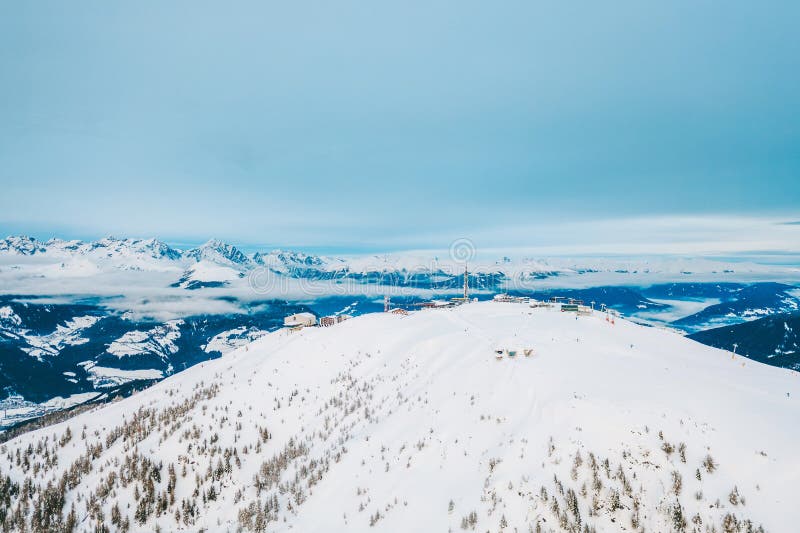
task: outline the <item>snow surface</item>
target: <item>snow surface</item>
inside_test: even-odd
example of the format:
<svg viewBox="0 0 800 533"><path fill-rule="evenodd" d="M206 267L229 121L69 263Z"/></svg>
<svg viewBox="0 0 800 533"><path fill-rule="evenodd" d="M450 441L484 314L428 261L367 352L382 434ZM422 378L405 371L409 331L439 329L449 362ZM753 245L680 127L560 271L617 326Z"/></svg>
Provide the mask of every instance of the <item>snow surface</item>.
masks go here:
<svg viewBox="0 0 800 533"><path fill-rule="evenodd" d="M0 308L0 327L8 328L9 327L17 327L21 325L21 319L13 310L10 306L4 306Z"/></svg>
<svg viewBox="0 0 800 533"><path fill-rule="evenodd" d="M188 286L190 282L194 281L201 282L226 282L236 280L240 278L239 271L227 266L217 264L207 260L201 260L201 261L189 267L182 278L181 284L182 288Z"/></svg>
<svg viewBox="0 0 800 533"><path fill-rule="evenodd" d="M21 332L23 337L30 346L20 348L27 354L40 360L45 356L57 356L64 346L74 346L87 343L90 340L81 336L83 330L89 328L98 322L102 318L95 316L88 315L86 316L79 316L67 321L63 324L59 324L52 333L45 335L32 335L25 332Z"/></svg>
<svg viewBox="0 0 800 533"><path fill-rule="evenodd" d="M646 531L673 531L676 505L691 528L693 516L719 531L726 514L776 532L794 531L800 518L795 496L800 485L800 425L800 373L762 365L660 329L644 327L618 318L614 325L599 315L584 317L512 303L483 302L454 308L418 311L406 316L379 313L357 317L336 327L274 332L219 359L197 365L131 397L7 442L2 451L12 455L70 428L73 437L58 449L59 463L34 475L14 462L0 461L0 474L20 483L31 475L35 486L57 478L91 446L100 443L90 469L65 496L65 513L74 502L80 529L94 527L87 515L87 494L94 490L106 520L116 502L134 530L236 531L250 502L278 501L280 511L268 531L458 531L474 511L475 531L526 531L539 525L543 531L562 531L553 501L567 511L566 499L574 489L578 515L598 531L629 531L633 514ZM148 514L142 524L133 518L143 483L109 481L110 472L125 471L126 457L138 454L162 464L155 492L167 491L167 466L176 465L175 502L162 515ZM494 351L502 343L533 348L535 356L496 359ZM198 512L192 520L174 518L183 501L194 499ZM221 450L236 450L231 467L223 467ZM710 473L702 463L710 455L717 468ZM258 473L262 482L260 496L255 485ZM576 516L562 513L569 525ZM204 498L214 486L214 499Z"/></svg>
<svg viewBox="0 0 800 533"><path fill-rule="evenodd" d="M223 355L235 349L243 346L251 342L268 334L268 332L255 328L249 328L245 326L241 326L236 328L222 332L211 338L207 344L203 348L206 353L215 352L219 352Z"/></svg>
<svg viewBox="0 0 800 533"><path fill-rule="evenodd" d="M136 330L127 332L122 336L109 344L106 352L120 358L153 353L159 354L165 361L169 355L177 352L178 348L175 342L181 337L180 326L185 322L181 320L171 320L162 325L158 325L147 331Z"/></svg>
<svg viewBox="0 0 800 533"><path fill-rule="evenodd" d="M63 410L90 400L98 396L98 392L89 392L87 393L79 393L64 397L57 396L43 403L28 402L19 396L12 396L4 400L0 401L0 428L5 427L34 418L40 417L49 413Z"/></svg>
<svg viewBox="0 0 800 533"><path fill-rule="evenodd" d="M160 379L164 376L163 372L157 369L148 369L128 370L99 366L95 363L91 361L85 361L78 364L83 367L88 374L87 378L92 384L95 389L112 388L132 381L141 380Z"/></svg>

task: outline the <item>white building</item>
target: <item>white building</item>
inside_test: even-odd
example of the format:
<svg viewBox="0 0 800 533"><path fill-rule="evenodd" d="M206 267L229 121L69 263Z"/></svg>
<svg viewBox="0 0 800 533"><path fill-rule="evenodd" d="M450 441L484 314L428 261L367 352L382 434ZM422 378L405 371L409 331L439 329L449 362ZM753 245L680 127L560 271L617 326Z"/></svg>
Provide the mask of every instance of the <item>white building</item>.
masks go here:
<svg viewBox="0 0 800 533"><path fill-rule="evenodd" d="M316 325L317 321L316 317L312 313L306 312L302 312L287 316L284 320L284 327L299 327L312 326Z"/></svg>

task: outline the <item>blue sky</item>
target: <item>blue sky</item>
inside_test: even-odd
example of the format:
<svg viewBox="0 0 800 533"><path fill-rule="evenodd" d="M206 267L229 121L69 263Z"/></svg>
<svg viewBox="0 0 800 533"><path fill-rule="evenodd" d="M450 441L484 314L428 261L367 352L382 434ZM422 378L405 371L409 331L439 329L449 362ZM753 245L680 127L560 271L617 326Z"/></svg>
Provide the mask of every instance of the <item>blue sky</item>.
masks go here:
<svg viewBox="0 0 800 533"><path fill-rule="evenodd" d="M173 241L197 242L213 236L243 243L342 249L423 247L465 235L481 235L486 242L519 247L551 243L536 230L563 223L696 217L737 217L780 222L800 220L800 2L620 2L601 4L505 2L257 2L3 2L0 11L0 232L90 238L108 234L161 237ZM798 250L795 231L778 248ZM579 227L562 242L579 241L586 232ZM673 232L690 234L694 228L672 224Z"/></svg>

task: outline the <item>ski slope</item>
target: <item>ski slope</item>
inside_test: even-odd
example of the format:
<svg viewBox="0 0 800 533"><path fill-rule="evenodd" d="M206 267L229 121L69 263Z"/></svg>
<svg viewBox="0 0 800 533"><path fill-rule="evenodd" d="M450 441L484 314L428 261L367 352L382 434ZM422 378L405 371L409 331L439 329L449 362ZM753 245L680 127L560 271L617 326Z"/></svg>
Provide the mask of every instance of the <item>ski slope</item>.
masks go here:
<svg viewBox="0 0 800 533"><path fill-rule="evenodd" d="M613 325L598 313L586 317L512 303L486 302L400 315L371 313L331 327L271 333L218 359L197 365L129 398L3 444L0 473L22 487L27 476L36 487L25 510L9 485L0 483L0 502L9 493L6 522L48 527L68 523L78 531L89 531L102 522L113 531L220 531L255 530L278 531L749 531L793 532L800 519L795 497L799 482L800 374L752 362L665 331L618 320ZM519 354L497 360L494 350L514 348Z"/></svg>

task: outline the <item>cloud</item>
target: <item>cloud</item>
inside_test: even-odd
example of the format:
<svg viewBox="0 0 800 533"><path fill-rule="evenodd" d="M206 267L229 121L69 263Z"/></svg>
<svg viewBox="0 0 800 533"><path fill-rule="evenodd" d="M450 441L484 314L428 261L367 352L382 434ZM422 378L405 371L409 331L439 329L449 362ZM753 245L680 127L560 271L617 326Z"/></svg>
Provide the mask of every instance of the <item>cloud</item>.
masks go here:
<svg viewBox="0 0 800 533"><path fill-rule="evenodd" d="M468 237L474 242L479 254L485 258L502 254L525 255L536 257L569 256L601 256L680 255L702 257L763 252L800 254L800 227L795 224L783 224L771 217L720 215L678 215L613 217L602 219L583 218L578 211L576 216L567 221L534 214L524 223L488 226L470 233L431 233L424 238L429 244L441 243L430 248L442 253L446 244L460 237Z"/></svg>

